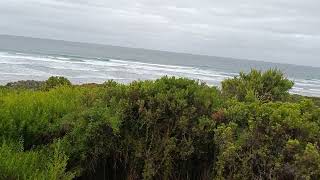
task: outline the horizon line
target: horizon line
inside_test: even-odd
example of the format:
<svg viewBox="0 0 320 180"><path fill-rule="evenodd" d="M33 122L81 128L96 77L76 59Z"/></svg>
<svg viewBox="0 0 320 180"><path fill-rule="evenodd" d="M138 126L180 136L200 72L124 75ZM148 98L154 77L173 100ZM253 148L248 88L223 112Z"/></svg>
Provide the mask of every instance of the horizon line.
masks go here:
<svg viewBox="0 0 320 180"><path fill-rule="evenodd" d="M228 60L248 61L255 62L267 63L283 65L299 66L303 67L316 68L320 68L320 66L305 65L299 64L295 64L279 62L274 62L266 60L257 60L253 59L239 58L224 56L219 56L204 54L197 54L186 52L173 51L157 49L150 49L139 47L121 46L101 43L91 42L79 41L75 41L60 39L55 39L38 37L30 36L19 35L5 34L0 34L0 36L14 37L19 38L24 38L42 40L57 41L69 43L74 43L91 45L106 46L122 48L134 49L139 50L151 51L168 53L175 54L180 54L192 56L199 56L217 58L222 58Z"/></svg>

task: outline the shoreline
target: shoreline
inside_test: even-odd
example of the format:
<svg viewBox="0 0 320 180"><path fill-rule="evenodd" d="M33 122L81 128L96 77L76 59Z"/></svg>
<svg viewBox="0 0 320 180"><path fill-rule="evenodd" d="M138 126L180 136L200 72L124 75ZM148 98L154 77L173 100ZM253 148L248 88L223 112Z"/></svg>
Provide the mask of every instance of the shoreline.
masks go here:
<svg viewBox="0 0 320 180"><path fill-rule="evenodd" d="M14 81L2 84L0 82L0 87L4 87L15 88L15 87L29 89L33 89L32 85L45 83L46 80L17 80L19 81ZM154 81L162 78L158 78L156 79L148 79L142 80L136 79L138 80L133 80L130 82L125 83L117 81L118 80L112 79L108 79L102 82L87 82L79 83L71 81L72 85L79 86L93 85L97 85L97 86L101 85L105 82L110 81L114 81L120 84L127 85L131 84L132 82L139 81ZM320 94L319 96L310 94L309 96L308 93L301 93L301 94L289 91L290 95L295 96L299 96L307 98L315 99L319 99L320 101ZM194 80L205 84L211 87L215 87L219 89L221 89L221 87L216 85L212 85L207 83L200 80ZM194 79L186 78L192 80ZM175 77L178 78L182 78L180 77ZM170 77L172 76L167 76Z"/></svg>

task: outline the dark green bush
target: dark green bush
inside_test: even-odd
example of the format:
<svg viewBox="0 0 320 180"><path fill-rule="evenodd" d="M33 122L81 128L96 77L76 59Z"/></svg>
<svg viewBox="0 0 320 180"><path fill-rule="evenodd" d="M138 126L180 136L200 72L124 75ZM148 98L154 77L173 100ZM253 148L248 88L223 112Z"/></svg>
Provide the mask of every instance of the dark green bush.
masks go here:
<svg viewBox="0 0 320 180"><path fill-rule="evenodd" d="M318 99L287 94L293 83L288 80L278 70L271 70L264 73L253 70L253 72L222 82L222 93L216 88L196 81L183 78L166 77L153 81L139 81L126 85L110 81L103 84L72 85L66 78L51 77L41 89L6 87L0 88L0 179L169 179L320 179L320 173L320 132L320 111Z"/></svg>
<svg viewBox="0 0 320 180"><path fill-rule="evenodd" d="M37 90L41 89L42 85L43 87L44 82L42 81L27 80L25 81L20 81L9 83L7 83L5 87L9 88L20 89L26 89Z"/></svg>
<svg viewBox="0 0 320 180"><path fill-rule="evenodd" d="M43 86L42 89L47 90L57 87L62 86L70 86L71 84L71 83L68 79L64 77L53 76L51 77L47 80L45 81Z"/></svg>
<svg viewBox="0 0 320 180"><path fill-rule="evenodd" d="M120 134L123 140L123 145L128 163L129 177L149 179L175 179L196 178L210 178L210 170L212 167L214 154L213 151L214 146L212 141L215 124L212 118L212 114L220 107L221 101L218 90L199 83L193 80L169 78L165 77L155 81L135 82L128 86L126 97L128 101L125 105L122 115L123 119L120 128Z"/></svg>
<svg viewBox="0 0 320 180"><path fill-rule="evenodd" d="M266 179L320 179L320 167L318 163L320 159L318 146L320 134L319 117L315 120L310 111L305 111L306 107L306 102L294 103L274 103L272 102L264 104L256 103L249 104L245 103L233 102L226 107L226 118L229 122L219 125L215 132L215 141L219 147L218 160L215 167L215 174L218 179Z"/></svg>
<svg viewBox="0 0 320 180"><path fill-rule="evenodd" d="M281 71L272 69L265 72L254 70L247 74L241 72L240 75L232 79L228 79L222 82L222 93L226 96L230 98L235 97L240 101L244 101L254 97L262 101L274 101L285 100L289 95L289 90L294 86L293 82L287 79Z"/></svg>

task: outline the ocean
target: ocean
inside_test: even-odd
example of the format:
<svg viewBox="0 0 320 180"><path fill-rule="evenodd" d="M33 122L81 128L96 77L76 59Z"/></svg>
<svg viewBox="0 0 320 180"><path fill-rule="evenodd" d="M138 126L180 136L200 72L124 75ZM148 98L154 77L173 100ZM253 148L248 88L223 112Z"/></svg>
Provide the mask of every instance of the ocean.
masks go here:
<svg viewBox="0 0 320 180"><path fill-rule="evenodd" d="M3 85L10 82L21 80L45 80L51 76L64 76L76 84L87 83L101 83L111 79L123 83L129 83L135 80L143 80L156 79L166 75L171 76L185 77L202 81L210 85L219 86L221 81L227 78L231 78L237 75L242 71L247 72L254 68L261 70L266 70L270 68L277 68L285 72L288 78L294 81L295 85L291 92L296 94L320 97L320 67L313 67L273 63L209 56L197 55L150 50L120 47L85 43L81 43L53 40L30 38L14 36L0 35L0 84Z"/></svg>

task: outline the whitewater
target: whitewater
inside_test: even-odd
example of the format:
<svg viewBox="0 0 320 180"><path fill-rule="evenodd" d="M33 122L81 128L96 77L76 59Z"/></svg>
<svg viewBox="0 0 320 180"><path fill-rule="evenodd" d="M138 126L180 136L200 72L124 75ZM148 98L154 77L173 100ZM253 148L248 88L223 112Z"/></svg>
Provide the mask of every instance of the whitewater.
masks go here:
<svg viewBox="0 0 320 180"><path fill-rule="evenodd" d="M231 72L225 72L213 70L206 68L188 66L174 65L168 65L162 64L141 62L133 60L124 60L105 57L104 58L98 57L88 57L61 55L56 55L50 54L46 55L42 54L33 54L13 52L6 52L2 51L0 54L0 84L4 85L9 82L24 80L45 80L51 76L64 76L76 84L91 83L102 83L109 80L114 80L121 83L129 83L136 80L153 80L165 76L185 77L207 83L209 85L219 86L222 81L227 78L231 78L237 75L237 73ZM296 83L291 92L292 93L309 96L315 96L320 97L320 79L299 79L288 77Z"/></svg>

